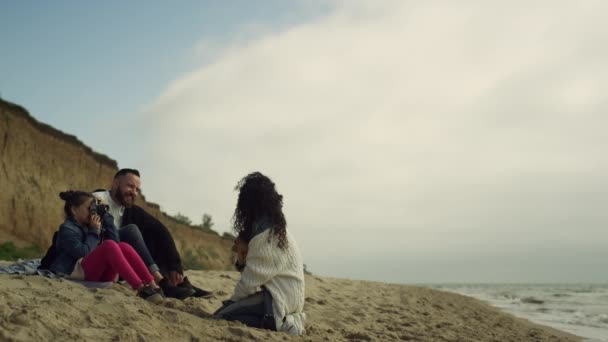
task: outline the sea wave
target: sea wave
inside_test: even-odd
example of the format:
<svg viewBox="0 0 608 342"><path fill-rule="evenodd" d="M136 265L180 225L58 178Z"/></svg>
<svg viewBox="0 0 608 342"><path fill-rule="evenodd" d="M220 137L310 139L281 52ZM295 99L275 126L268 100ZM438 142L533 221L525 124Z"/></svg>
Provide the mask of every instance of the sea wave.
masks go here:
<svg viewBox="0 0 608 342"><path fill-rule="evenodd" d="M516 315L538 323L554 327L596 341L608 341L608 285L591 284L569 285L556 284L540 285L487 284L469 285L444 285L439 286L442 290L464 294L485 301L494 306Z"/></svg>

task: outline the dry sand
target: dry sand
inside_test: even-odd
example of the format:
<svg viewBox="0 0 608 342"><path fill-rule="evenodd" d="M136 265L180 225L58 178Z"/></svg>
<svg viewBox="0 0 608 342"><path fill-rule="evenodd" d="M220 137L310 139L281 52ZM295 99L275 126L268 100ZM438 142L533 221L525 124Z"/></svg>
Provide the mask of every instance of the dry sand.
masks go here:
<svg viewBox="0 0 608 342"><path fill-rule="evenodd" d="M271 341L398 341L580 341L577 337L523 320L501 312L477 300L456 294L419 287L306 276L306 292L307 334L303 337L292 337L285 334L254 329L238 323L213 320L210 316L230 294L239 276L238 272L218 271L188 271L189 277L194 284L217 292L216 298L207 299L192 298L182 301L167 299L164 304L156 306L136 297L128 287L116 283L112 289L89 289L67 280L58 280L35 276L0 275L0 341L239 341L248 340Z"/></svg>

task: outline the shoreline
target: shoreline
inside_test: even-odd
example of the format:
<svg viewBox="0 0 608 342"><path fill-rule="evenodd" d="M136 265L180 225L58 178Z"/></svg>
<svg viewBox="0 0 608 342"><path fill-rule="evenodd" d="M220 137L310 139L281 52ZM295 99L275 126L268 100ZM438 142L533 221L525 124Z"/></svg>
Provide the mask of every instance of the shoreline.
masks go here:
<svg viewBox="0 0 608 342"><path fill-rule="evenodd" d="M462 284L446 284L428 284L430 288L462 295L479 300L505 313L534 323L577 336L588 342L608 342L608 331L605 326L601 307L605 307L606 303L599 304L588 296L593 294L600 295L606 291L607 283L546 283L542 284L532 283L514 283L502 284L496 283ZM602 321L596 322L597 318Z"/></svg>

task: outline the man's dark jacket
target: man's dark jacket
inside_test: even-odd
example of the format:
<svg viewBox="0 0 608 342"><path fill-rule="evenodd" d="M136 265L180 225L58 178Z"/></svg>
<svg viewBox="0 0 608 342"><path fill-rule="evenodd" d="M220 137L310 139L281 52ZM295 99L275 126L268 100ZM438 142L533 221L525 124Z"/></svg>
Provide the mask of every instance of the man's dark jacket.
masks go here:
<svg viewBox="0 0 608 342"><path fill-rule="evenodd" d="M174 240L166 227L158 220L149 214L142 208L134 204L131 208L125 208L122 220L122 226L130 224L135 224L140 230L151 255L163 274L169 271L177 271L183 274L183 268L180 256L177 250Z"/></svg>

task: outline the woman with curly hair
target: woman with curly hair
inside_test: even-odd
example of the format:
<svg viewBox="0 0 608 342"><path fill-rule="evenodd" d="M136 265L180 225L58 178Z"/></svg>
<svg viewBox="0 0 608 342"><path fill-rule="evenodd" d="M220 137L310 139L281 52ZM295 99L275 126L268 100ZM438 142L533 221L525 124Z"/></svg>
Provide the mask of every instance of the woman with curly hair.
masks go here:
<svg viewBox="0 0 608 342"><path fill-rule="evenodd" d="M283 196L276 191L274 183L266 176L258 172L254 172L241 179L234 190L239 190L237 205L233 216L234 230L237 235L235 245L244 244L247 250L244 262L241 262L241 277L235 288L232 297L214 314L217 318L240 321L247 325L271 330L288 332L293 335L300 335L304 333L305 314L303 313L304 299L304 280L303 263L297 244L287 230L287 224L282 210Z"/></svg>

